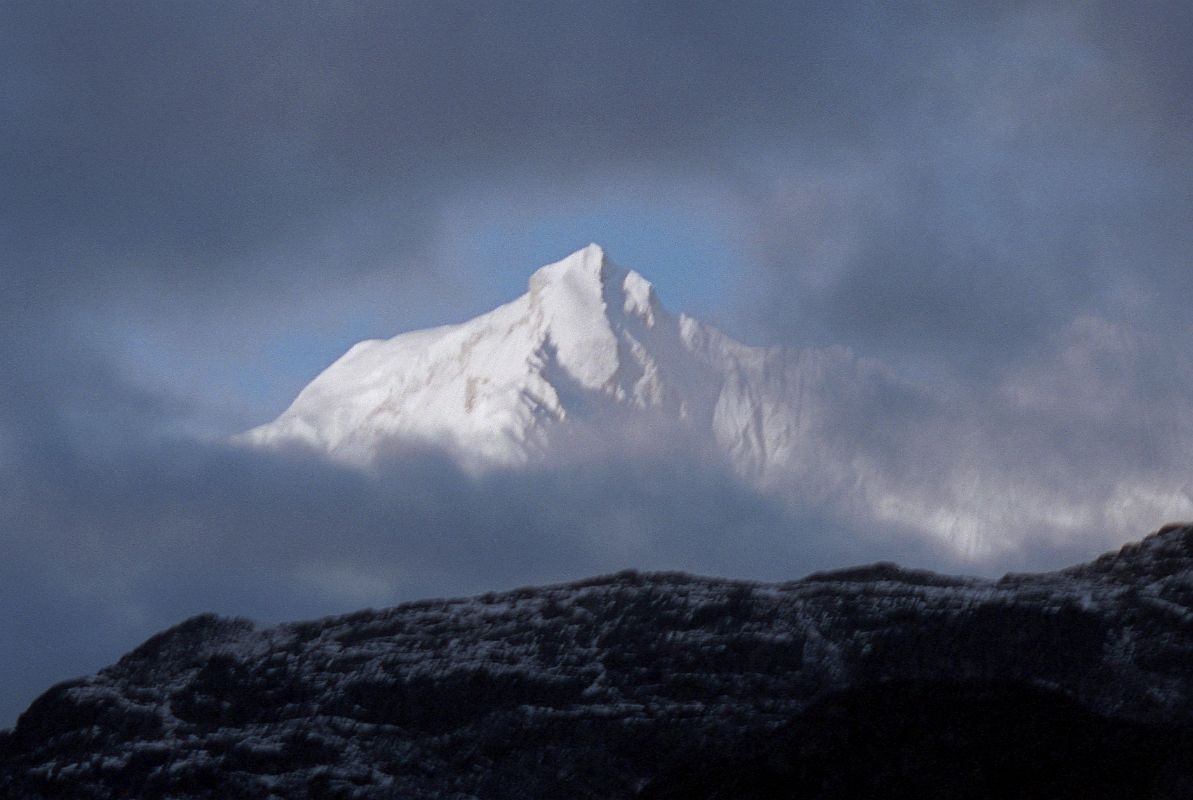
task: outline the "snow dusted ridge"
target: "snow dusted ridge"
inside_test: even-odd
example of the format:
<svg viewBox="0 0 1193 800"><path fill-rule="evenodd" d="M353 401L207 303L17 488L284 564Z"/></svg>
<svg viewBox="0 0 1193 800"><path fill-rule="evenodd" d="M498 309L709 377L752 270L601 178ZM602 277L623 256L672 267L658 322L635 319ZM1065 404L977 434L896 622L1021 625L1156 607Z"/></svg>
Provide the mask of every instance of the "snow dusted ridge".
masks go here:
<svg viewBox="0 0 1193 800"><path fill-rule="evenodd" d="M554 797L639 798L643 785L664 779L668 759L686 770L709 756L733 755L757 770L758 739L804 714L828 693L866 687L879 702L900 681L926 682L917 703L888 702L899 721L939 693L1000 681L1034 691L1019 698L1018 713L983 711L1046 754L1064 745L1085 726L1135 720L1172 726L1193 724L1193 524L1177 524L1088 563L1062 571L989 580L953 577L880 563L774 584L630 572L578 582L453 600L430 600L321 620L265 627L203 614L158 635L98 674L54 686L32 704L11 732L0 731L0 797L15 798L428 798L513 800ZM1127 759L1125 768L1171 793L1007 793L1035 797L1189 797L1188 787L1163 768ZM1031 725L1031 708L1060 698L1091 713L1075 731ZM1174 728L1130 728L1122 742L1146 734L1172 766L1189 764L1188 749L1174 750ZM933 723L947 729L948 765L953 765L966 704L964 696ZM873 766L850 745L844 754L844 769ZM981 792L948 794L896 793L890 796L990 796ZM669 797L772 796L679 792ZM839 791L802 797L888 796ZM802 729L816 738L833 715ZM980 735L969 747L996 747L996 739ZM904 764L920 769L914 749Z"/></svg>
<svg viewBox="0 0 1193 800"><path fill-rule="evenodd" d="M844 348L793 352L747 347L689 316L672 314L660 304L653 286L642 275L615 265L598 245L592 244L532 274L526 295L467 322L358 343L307 386L279 419L244 433L239 440L258 446L305 445L323 452L339 462L367 468L405 444L427 444L448 449L469 469L525 464L543 453L552 431L567 423L580 422L611 411L650 411L711 437L745 476L765 481L779 470L798 466L815 446L814 430L828 399L822 390L837 376L851 382L860 366Z"/></svg>

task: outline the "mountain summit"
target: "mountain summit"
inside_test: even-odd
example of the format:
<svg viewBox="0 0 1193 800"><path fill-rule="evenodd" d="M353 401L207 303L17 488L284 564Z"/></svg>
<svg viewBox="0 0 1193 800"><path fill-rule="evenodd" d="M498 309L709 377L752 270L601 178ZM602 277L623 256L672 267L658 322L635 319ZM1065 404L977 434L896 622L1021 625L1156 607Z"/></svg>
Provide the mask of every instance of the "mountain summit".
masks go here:
<svg viewBox="0 0 1193 800"><path fill-rule="evenodd" d="M559 428L588 422L600 429L621 424L647 412L710 438L744 474L761 479L805 462L800 451L813 446L827 408L840 400L841 389L859 381L857 362L843 349L790 351L747 347L685 314L674 315L662 306L651 283L637 272L616 265L597 244L592 244L532 274L526 295L467 322L358 343L307 386L279 418L242 435L240 440L257 446L306 445L344 463L370 468L384 455L410 445L442 447L470 468L524 464L538 457Z"/></svg>

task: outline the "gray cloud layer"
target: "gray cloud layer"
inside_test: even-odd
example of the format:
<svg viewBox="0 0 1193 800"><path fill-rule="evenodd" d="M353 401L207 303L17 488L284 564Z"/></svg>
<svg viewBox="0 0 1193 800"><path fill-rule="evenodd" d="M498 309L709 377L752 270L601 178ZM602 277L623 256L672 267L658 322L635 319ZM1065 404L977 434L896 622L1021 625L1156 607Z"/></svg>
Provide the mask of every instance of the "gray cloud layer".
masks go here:
<svg viewBox="0 0 1193 800"><path fill-rule="evenodd" d="M232 388L170 379L193 363L254 355L249 343L320 323L294 319L361 306L434 309L457 272L437 259L445 215L462 192L517 198L543 185L598 187L616 197L620 175L657 182L661 205L682 191L704 193L742 257L725 292L739 303L733 329L775 344L845 343L892 364L919 383L921 402L910 413L877 402L850 419L876 432L869 453L878 476L899 475L912 511L997 511L1014 502L1070 502L1075 520L1122 484L1165 496L1145 508L1178 507L1193 420L1186 299L1193 287L1192 13L1186 4L928 4L518 3L505 8L446 3L308 5L38 3L0 7L0 527L4 654L0 725L52 677L90 670L181 615L207 609L281 619L418 595L470 591L636 565L777 577L837 563L888 557L947 567L945 557L879 538L837 507L791 508L744 492L716 466L685 451L472 481L429 453L400 463L380 486L301 458L258 457L183 437L220 406L219 434L249 421L224 407ZM1004 566L1052 565L1110 542L1122 529L1094 514L1086 545L1046 536ZM155 337L180 342L147 381L137 356Z"/></svg>

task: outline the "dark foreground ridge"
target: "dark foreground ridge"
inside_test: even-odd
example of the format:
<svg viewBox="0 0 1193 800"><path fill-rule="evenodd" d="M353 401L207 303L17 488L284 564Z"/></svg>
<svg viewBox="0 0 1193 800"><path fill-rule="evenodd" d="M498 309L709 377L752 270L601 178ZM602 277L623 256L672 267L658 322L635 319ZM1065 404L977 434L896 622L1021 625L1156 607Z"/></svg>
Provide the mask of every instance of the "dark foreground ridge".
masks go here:
<svg viewBox="0 0 1193 800"><path fill-rule="evenodd" d="M1051 573L986 580L952 578L880 564L771 585L632 571L569 585L526 589L463 600L428 601L311 622L259 628L248 622L201 615L158 635L95 676L55 686L33 703L10 733L0 733L0 798L600 798L1058 797L1191 797L1193 788L1193 526L1179 524L1085 565Z"/></svg>

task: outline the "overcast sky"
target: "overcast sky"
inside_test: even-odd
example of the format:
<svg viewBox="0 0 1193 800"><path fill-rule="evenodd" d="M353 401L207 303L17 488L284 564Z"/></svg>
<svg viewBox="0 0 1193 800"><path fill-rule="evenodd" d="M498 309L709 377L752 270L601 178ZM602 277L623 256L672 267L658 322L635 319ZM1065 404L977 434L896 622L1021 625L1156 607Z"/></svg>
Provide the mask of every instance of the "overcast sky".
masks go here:
<svg viewBox="0 0 1193 800"><path fill-rule="evenodd" d="M160 628L207 609L269 621L327 614L421 596L483 591L634 566L775 579L877 558L984 573L1058 566L1143 535L1173 515L1193 514L1188 452L1193 444L1193 315L1193 7L1186 3L602 3L0 3L0 410L0 726L53 681L99 669ZM571 469L467 478L436 453L411 453L379 480L300 459L229 450L221 441L282 411L300 388L355 341L468 318L520 294L531 271L594 240L654 282L666 306L709 320L744 342L796 348L842 344L906 380L915 407L867 407L864 424L889 432L879 474L899 477L903 500L884 521L856 519L829 502L790 506L754 495L680 445L616 464L600 455ZM973 526L1002 543L993 561L968 563L903 531Z"/></svg>

